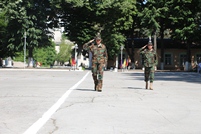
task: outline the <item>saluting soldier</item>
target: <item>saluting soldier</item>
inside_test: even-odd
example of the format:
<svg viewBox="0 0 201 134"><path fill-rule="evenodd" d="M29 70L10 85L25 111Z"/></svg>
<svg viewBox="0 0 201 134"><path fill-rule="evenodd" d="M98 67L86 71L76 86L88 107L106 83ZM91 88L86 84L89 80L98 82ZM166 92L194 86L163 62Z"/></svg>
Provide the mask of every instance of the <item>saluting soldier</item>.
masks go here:
<svg viewBox="0 0 201 134"><path fill-rule="evenodd" d="M95 90L100 92L102 91L103 79L103 72L108 59L107 50L105 45L101 43L102 40L99 34L97 37L96 35L96 38L91 40L83 45L83 49L89 51L93 52L92 53L92 76L94 81L95 89Z"/></svg>
<svg viewBox="0 0 201 134"><path fill-rule="evenodd" d="M144 73L145 81L146 83L145 88L148 89L148 81L150 81L149 89L152 90L153 90L153 83L154 79L155 67L157 66L158 62L157 58L157 54L153 48L153 46L152 42L148 42L148 44L147 44L141 48L139 49L140 55L141 53L144 59Z"/></svg>

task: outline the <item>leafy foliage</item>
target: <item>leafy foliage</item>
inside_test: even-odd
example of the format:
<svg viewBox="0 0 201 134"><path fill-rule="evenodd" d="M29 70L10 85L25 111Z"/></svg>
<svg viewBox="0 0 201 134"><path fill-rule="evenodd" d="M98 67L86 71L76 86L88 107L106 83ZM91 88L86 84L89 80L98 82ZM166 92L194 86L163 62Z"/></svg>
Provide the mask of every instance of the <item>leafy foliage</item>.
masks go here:
<svg viewBox="0 0 201 134"><path fill-rule="evenodd" d="M4 57L5 52L6 54L5 47L5 41L6 43L5 38L7 32L6 31L7 23L8 23L6 19L5 12L2 12L0 9L0 50L1 54L0 52L0 57Z"/></svg>
<svg viewBox="0 0 201 134"><path fill-rule="evenodd" d="M34 49L34 60L38 62L41 62L43 66L46 66L53 65L56 57L55 43L53 41L51 45L51 46L44 47L42 48L38 48Z"/></svg>
<svg viewBox="0 0 201 134"><path fill-rule="evenodd" d="M185 0L181 1L177 0L173 2L172 1L171 10L172 8L172 13L174 13L174 16L171 17L173 24L176 27L172 27L173 32L172 36L177 39L185 41L196 41L201 40L197 37L200 35L200 22L201 18L200 14L201 9L199 5L201 4L201 2L198 0L193 1L189 0Z"/></svg>
<svg viewBox="0 0 201 134"><path fill-rule="evenodd" d="M15 57L13 57L14 62L15 61L24 62L24 51L20 51L22 52L16 52Z"/></svg>
<svg viewBox="0 0 201 134"><path fill-rule="evenodd" d="M25 30L27 35L26 42L27 40L28 56L30 57L36 52L37 48L42 48L51 45L50 39L53 37L50 28L61 26L64 26L66 35L71 41L75 41L79 46L79 52L81 49L83 44L93 38L97 33L101 33L103 40L103 42L107 47L110 59L113 59L113 56L119 53L121 45L124 45L127 37L136 37L143 38L153 34L155 31L161 39L167 32L169 37L187 42L193 42L197 44L201 44L200 39L201 32L200 28L201 24L201 1L199 0L153 0L84 0L31 0L27 1L15 0L0 0L0 57L14 56L23 50L24 42L24 36Z"/></svg>
<svg viewBox="0 0 201 134"><path fill-rule="evenodd" d="M4 44L5 46L3 50L0 51L4 52L8 52L1 56L4 56L2 57L9 56L14 56L17 51L22 51L24 46L24 37L25 31L27 36L26 41L27 39L26 44L29 51L29 57L32 57L32 50L36 47L42 47L45 45L51 45L50 38L52 37L52 33L48 30L53 26L52 23L53 23L52 18L54 17L55 13L56 12L52 12L54 8L50 8L50 4L51 5L49 0L42 0L44 1L37 0L21 1L19 0L15 1L11 0L3 1L5 0L0 0L2 10L4 10L5 11L6 19L8 22L6 28L6 33L4 38L5 40Z"/></svg>
<svg viewBox="0 0 201 134"><path fill-rule="evenodd" d="M63 37L61 44L58 46L60 46L60 50L56 57L56 61L60 63L62 65L66 62L70 60L71 56L72 48L72 44L70 44L66 43L65 37L64 39Z"/></svg>
<svg viewBox="0 0 201 134"><path fill-rule="evenodd" d="M120 50L120 46L125 44L126 37L123 32L124 31L129 29L132 25L133 20L132 17L136 12L135 5L135 1L131 0L117 0L119 1L113 0L88 0L90 1L82 0L67 0L56 6L59 7L62 12L62 24L65 28L66 33L70 40L75 41L79 44L80 48L86 42L94 37L97 33L101 33L103 39L103 43L107 46L110 51L108 51L109 55L109 58L113 58L113 56L117 54Z"/></svg>
<svg viewBox="0 0 201 134"><path fill-rule="evenodd" d="M189 50L187 51L188 59L187 59L190 63L190 48L193 43L192 42L199 44L200 40L199 38L200 34L200 15L201 11L200 4L201 2L198 0L168 0L170 1L162 0L153 0L143 1L143 2L139 0L139 4L138 8L140 12L138 13L138 17L140 21L138 24L140 24L139 26L143 27L142 29L144 33L142 33L146 36L152 35L157 32L158 33L157 37L162 39L169 34L168 37L184 43L187 47L185 47ZM164 49L163 42L162 40L161 47L161 62L163 62L164 56ZM144 31L149 31L145 33Z"/></svg>
<svg viewBox="0 0 201 134"><path fill-rule="evenodd" d="M41 62L43 66L50 66L48 65L54 64L54 63L56 56L55 44L56 43L52 42L51 46L47 46L42 48L35 48L34 51L34 55L33 55L35 63L37 62ZM17 52L16 55L16 57L14 57L14 61L19 61L24 62L24 53L22 50L21 52ZM26 59L28 58L27 56Z"/></svg>

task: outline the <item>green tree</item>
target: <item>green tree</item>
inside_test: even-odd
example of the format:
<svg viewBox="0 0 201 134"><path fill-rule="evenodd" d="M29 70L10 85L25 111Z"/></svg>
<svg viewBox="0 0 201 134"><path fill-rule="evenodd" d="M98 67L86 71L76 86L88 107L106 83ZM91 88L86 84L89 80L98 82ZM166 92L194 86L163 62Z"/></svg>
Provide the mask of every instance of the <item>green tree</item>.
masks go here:
<svg viewBox="0 0 201 134"><path fill-rule="evenodd" d="M36 62L41 62L43 66L46 66L53 65L56 58L56 56L55 43L53 42L52 41L51 46L48 46L40 48L36 48L35 47L33 56L35 61Z"/></svg>
<svg viewBox="0 0 201 134"><path fill-rule="evenodd" d="M17 52L15 53L15 57L13 57L13 60L16 61L20 62L24 62L24 51L20 51L22 52Z"/></svg>
<svg viewBox="0 0 201 134"><path fill-rule="evenodd" d="M160 45L161 45L161 54L160 56L161 64L163 64L164 56L164 45L163 41L165 33L166 30L172 28L172 22L170 18L170 17L174 15L174 14L171 13L171 5L173 1L173 0L168 1L164 0L150 0L148 1L143 3L142 1L140 5L138 5L139 12L138 17L141 22L138 24L142 25L139 27L143 27L142 29L146 37L154 35L154 46L156 50L157 48L157 44L156 39L158 38L156 37L161 38L162 41ZM162 67L164 66L160 66ZM160 68L162 69L164 68ZM149 30L146 30L147 29Z"/></svg>
<svg viewBox="0 0 201 134"><path fill-rule="evenodd" d="M16 1L10 0L6 0L8 1L1 0L2 9L5 11L8 22L8 24L6 30L5 45L5 50L9 53L6 55L10 56L14 56L17 51L22 51L24 46L24 35L26 31L26 47L28 50L28 56L30 60L33 56L33 52L34 48L47 46L51 45L50 39L52 38L52 34L49 29L53 27L56 21L53 21L53 18L57 18L55 16L54 8L51 8L51 1L47 0L42 0L44 1L36 0L22 1L18 0Z"/></svg>
<svg viewBox="0 0 201 134"><path fill-rule="evenodd" d="M6 29L6 32L4 37L5 41L5 49L8 51L7 56L14 56L16 51L21 51L23 47L23 37L25 29L24 26L29 24L30 22L26 20L27 18L26 12L25 8L20 5L21 2L19 1L13 1L9 0L7 1L3 1L1 2L3 6L3 10L4 10L6 15L6 19L8 22Z"/></svg>
<svg viewBox="0 0 201 134"><path fill-rule="evenodd" d="M63 37L61 44L59 45L60 47L59 52L56 57L56 61L60 63L60 65L62 65L66 62L70 60L71 56L72 48L73 45L69 43L66 43L65 37L64 39Z"/></svg>
<svg viewBox="0 0 201 134"><path fill-rule="evenodd" d="M176 0L172 2L171 11L175 14L171 17L174 27L171 28L172 32L172 38L179 40L180 42L184 42L184 45L186 45L187 51L187 58L186 60L188 64L189 66L191 62L191 47L193 44L197 44L200 43L200 39L201 31L200 27L201 15L201 9L200 7L201 1L197 0L187 0L179 1L181 0ZM191 68L187 68L188 71Z"/></svg>
<svg viewBox="0 0 201 134"><path fill-rule="evenodd" d="M52 44L49 46L44 47L40 48L35 48L33 51L34 54L33 55L35 63L36 65L36 62L41 62L43 66L46 66L53 65L55 61L56 55L55 44L53 41ZM15 57L12 59L15 61L19 61L24 62L24 51L20 51L22 52L16 52Z"/></svg>
<svg viewBox="0 0 201 134"><path fill-rule="evenodd" d="M66 0L65 2L55 1L55 5L63 11L61 17L63 26L65 27L65 31L70 40L75 41L81 48L84 43L93 38L100 31L103 41L106 45L108 49L109 57L111 60L120 50L120 46L125 44L126 37L124 31L129 29L132 25L133 20L132 17L136 12L135 5L135 0L117 0L119 1L113 0L88 0L90 1L82 0Z"/></svg>
<svg viewBox="0 0 201 134"><path fill-rule="evenodd" d="M137 5L139 12L138 17L137 17L140 21L138 26L144 31L142 32L145 36L154 35L155 39L154 43L156 43L156 36L162 40L161 44L161 63L163 63L164 57L164 46L163 39L165 35L167 32L165 31L171 31L170 35L169 37L173 39L177 40L181 42L186 42L188 51L187 50L188 56L188 60L190 63L190 47L193 41L194 43L199 42L200 30L200 6L199 6L201 2L198 0L168 0L170 1L162 0L154 0L142 1L138 0L138 7ZM148 28L148 32L146 34L146 32Z"/></svg>
<svg viewBox="0 0 201 134"><path fill-rule="evenodd" d="M5 14L5 12L1 11L1 8L0 10L0 57L5 57L6 52L5 49L6 48L5 43L6 42L4 36L5 38L5 36L7 32L6 33L7 22Z"/></svg>

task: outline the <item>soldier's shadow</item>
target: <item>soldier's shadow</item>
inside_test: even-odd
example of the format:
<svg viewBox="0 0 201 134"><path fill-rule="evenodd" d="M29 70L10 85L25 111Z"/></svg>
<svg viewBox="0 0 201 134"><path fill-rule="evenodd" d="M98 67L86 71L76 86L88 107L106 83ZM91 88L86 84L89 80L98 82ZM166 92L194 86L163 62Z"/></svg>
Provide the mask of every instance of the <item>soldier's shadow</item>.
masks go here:
<svg viewBox="0 0 201 134"><path fill-rule="evenodd" d="M85 91L96 91L94 89L90 89L84 88L86 89L81 89L77 88L79 89L75 89L73 90Z"/></svg>
<svg viewBox="0 0 201 134"><path fill-rule="evenodd" d="M137 89L141 90L145 90L145 88L135 87L127 87L127 89L134 89L139 90Z"/></svg>

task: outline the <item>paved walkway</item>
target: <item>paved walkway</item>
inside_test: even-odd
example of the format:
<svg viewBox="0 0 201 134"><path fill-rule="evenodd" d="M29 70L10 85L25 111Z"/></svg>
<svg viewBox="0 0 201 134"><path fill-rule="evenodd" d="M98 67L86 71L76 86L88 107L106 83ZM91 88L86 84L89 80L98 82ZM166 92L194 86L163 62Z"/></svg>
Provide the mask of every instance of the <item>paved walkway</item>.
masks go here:
<svg viewBox="0 0 201 134"><path fill-rule="evenodd" d="M104 82L103 93L93 91L93 83L90 71L72 71L44 69L27 70L7 69L9 70L0 69L0 107L1 105L0 114L0 133L5 134L21 134L25 133L30 134L34 133L41 134L201 134L201 75L196 73L184 72L156 72L156 77L153 91L144 89L143 72L141 71L118 72L118 73L107 71L104 74Z"/></svg>

